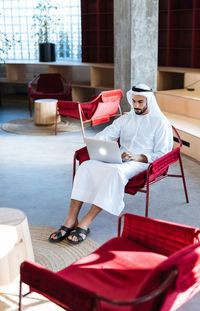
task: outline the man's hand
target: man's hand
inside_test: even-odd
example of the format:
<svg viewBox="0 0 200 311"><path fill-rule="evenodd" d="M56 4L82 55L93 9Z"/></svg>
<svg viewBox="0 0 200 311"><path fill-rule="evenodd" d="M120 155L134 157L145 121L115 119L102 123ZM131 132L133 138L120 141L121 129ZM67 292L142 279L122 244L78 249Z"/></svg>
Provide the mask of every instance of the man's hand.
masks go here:
<svg viewBox="0 0 200 311"><path fill-rule="evenodd" d="M133 160L134 161L147 163L148 161L147 157L145 155L141 154L133 154L130 152L123 152L121 156L122 157L122 161L125 162Z"/></svg>
<svg viewBox="0 0 200 311"><path fill-rule="evenodd" d="M122 157L122 161L125 162L129 161L134 160L134 155L130 152L123 152L121 156Z"/></svg>

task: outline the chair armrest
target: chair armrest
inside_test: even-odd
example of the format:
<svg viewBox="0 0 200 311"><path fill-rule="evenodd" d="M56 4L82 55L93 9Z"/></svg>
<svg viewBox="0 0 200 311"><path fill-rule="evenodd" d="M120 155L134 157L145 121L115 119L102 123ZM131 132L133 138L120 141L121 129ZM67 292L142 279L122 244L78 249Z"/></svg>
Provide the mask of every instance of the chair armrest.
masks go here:
<svg viewBox="0 0 200 311"><path fill-rule="evenodd" d="M178 140L179 146L181 149L182 145L182 141L180 136L176 128L172 125L172 128L174 132L175 133Z"/></svg>
<svg viewBox="0 0 200 311"><path fill-rule="evenodd" d="M79 166L82 162L89 160L90 159L89 156L86 145L85 147L82 148L76 151L75 152L73 162L73 181L75 176L76 170L76 160L80 161L79 162Z"/></svg>
<svg viewBox="0 0 200 311"><path fill-rule="evenodd" d="M151 163L151 168L150 172L157 176L161 174L167 169L168 169L169 165L174 163L179 159L180 153L180 147L175 148L175 149L168 153L156 160Z"/></svg>
<svg viewBox="0 0 200 311"><path fill-rule="evenodd" d="M72 88L70 80L69 82L68 80L66 92L68 96L71 96Z"/></svg>
<svg viewBox="0 0 200 311"><path fill-rule="evenodd" d="M31 91L36 91L36 85L39 78L39 75L35 76L32 80L28 82L28 91L29 95L33 92Z"/></svg>
<svg viewBox="0 0 200 311"><path fill-rule="evenodd" d="M36 90L36 84L32 84L30 81L28 84L28 95L31 96Z"/></svg>
<svg viewBox="0 0 200 311"><path fill-rule="evenodd" d="M63 83L64 91L68 97L67 99L70 101L72 100L72 96L71 98L72 92L72 88L71 83L70 81L66 81L62 76L61 78Z"/></svg>
<svg viewBox="0 0 200 311"><path fill-rule="evenodd" d="M131 305L138 305L149 301L160 295L165 292L168 288L170 288L176 279L178 275L178 270L174 268L174 269L171 270L169 274L161 284L157 288L145 295L126 301L121 301L109 299L99 295L96 295L97 299L111 304L124 306Z"/></svg>
<svg viewBox="0 0 200 311"><path fill-rule="evenodd" d="M36 84L39 78L39 75L35 76L34 77L29 83L30 85L35 84Z"/></svg>
<svg viewBox="0 0 200 311"><path fill-rule="evenodd" d="M79 162L79 164L80 164L85 161L88 160L89 160L89 156L88 151L86 146L76 151L75 154L76 160L80 161Z"/></svg>
<svg viewBox="0 0 200 311"><path fill-rule="evenodd" d="M43 294L47 297L52 301L62 306L68 307L74 310L81 311L83 306L86 308L84 305L85 302L92 311L93 298L94 294L88 290L66 279L62 276L57 273L53 272L38 264L28 261L24 261L20 267L20 277L21 277L20 281L30 286L31 291L35 291ZM79 301L75 300L73 296L79 296ZM87 301L83 298L86 296L87 297Z"/></svg>
<svg viewBox="0 0 200 311"><path fill-rule="evenodd" d="M30 81L28 84L28 94L30 95L32 91L32 86Z"/></svg>

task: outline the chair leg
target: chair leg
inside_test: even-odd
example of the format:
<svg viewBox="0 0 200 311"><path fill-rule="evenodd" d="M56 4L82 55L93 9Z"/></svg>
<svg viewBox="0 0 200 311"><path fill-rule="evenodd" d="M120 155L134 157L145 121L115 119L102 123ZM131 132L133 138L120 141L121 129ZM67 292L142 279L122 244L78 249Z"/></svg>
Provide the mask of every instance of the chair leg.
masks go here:
<svg viewBox="0 0 200 311"><path fill-rule="evenodd" d="M20 278L20 282L19 297L19 309L17 310L22 311L23 311L22 302L22 282Z"/></svg>
<svg viewBox="0 0 200 311"><path fill-rule="evenodd" d="M32 106L33 100L30 96L29 99L29 107L30 117L32 117Z"/></svg>
<svg viewBox="0 0 200 311"><path fill-rule="evenodd" d="M149 201L149 184L147 184L146 195L146 204L145 217L148 217L148 213Z"/></svg>
<svg viewBox="0 0 200 311"><path fill-rule="evenodd" d="M83 140L85 144L85 137L84 126L82 116L81 107L79 102L78 106L80 119L81 127L82 134L83 136Z"/></svg>
<svg viewBox="0 0 200 311"><path fill-rule="evenodd" d="M57 135L57 114L56 114L55 127L55 135Z"/></svg>
<svg viewBox="0 0 200 311"><path fill-rule="evenodd" d="M151 164L150 164L147 170L146 183L146 204L145 217L148 217L148 213L149 201L149 186L150 184L149 179L151 168Z"/></svg>
<svg viewBox="0 0 200 311"><path fill-rule="evenodd" d="M181 172L183 184L185 193L186 201L186 203L189 203L188 193L187 190L185 178L183 167L182 162L181 156L179 153L179 161Z"/></svg>

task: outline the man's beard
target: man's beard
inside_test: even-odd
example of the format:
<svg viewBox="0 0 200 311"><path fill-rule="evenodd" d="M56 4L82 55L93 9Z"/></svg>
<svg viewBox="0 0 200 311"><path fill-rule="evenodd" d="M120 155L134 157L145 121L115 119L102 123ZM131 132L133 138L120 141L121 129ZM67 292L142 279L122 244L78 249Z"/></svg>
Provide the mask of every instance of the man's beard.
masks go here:
<svg viewBox="0 0 200 311"><path fill-rule="evenodd" d="M148 108L147 105L146 103L146 105L143 109L139 109L135 108L137 109L134 108L136 114L139 115L143 114L147 109Z"/></svg>

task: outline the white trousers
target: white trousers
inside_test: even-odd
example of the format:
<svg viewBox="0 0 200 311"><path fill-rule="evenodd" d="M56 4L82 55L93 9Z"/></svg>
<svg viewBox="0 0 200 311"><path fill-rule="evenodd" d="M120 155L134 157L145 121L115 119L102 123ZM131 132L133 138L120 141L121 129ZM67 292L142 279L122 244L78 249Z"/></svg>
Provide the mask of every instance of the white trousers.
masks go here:
<svg viewBox="0 0 200 311"><path fill-rule="evenodd" d="M140 162L133 161L125 162L121 164L106 163L94 160L89 160L82 163L79 167L76 173L73 186L72 192L71 199L75 199L83 202L93 204L101 208L114 215L119 216L124 207L124 189L129 179L141 172L147 168L149 164Z"/></svg>

